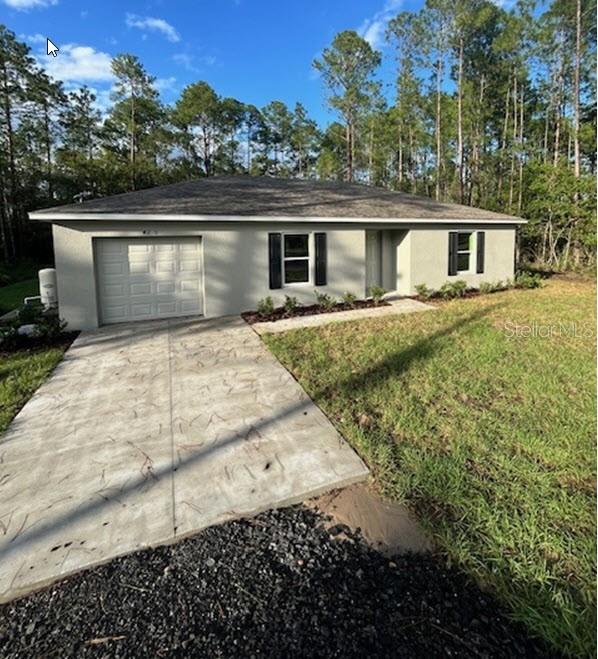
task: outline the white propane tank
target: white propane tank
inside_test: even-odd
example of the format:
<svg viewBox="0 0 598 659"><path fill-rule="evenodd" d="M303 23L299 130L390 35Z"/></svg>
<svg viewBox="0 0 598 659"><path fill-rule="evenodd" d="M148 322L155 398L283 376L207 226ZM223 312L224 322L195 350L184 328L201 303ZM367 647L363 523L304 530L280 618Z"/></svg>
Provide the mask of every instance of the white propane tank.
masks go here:
<svg viewBox="0 0 598 659"><path fill-rule="evenodd" d="M58 305L57 284L57 279L56 270L53 268L47 268L39 271L39 286L41 301L43 305L46 309L56 309Z"/></svg>

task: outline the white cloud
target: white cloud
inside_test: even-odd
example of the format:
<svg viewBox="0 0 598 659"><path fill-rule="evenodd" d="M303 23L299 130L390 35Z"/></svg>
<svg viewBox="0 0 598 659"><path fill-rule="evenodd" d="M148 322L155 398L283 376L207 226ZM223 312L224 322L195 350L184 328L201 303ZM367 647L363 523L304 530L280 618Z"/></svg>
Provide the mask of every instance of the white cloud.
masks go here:
<svg viewBox="0 0 598 659"><path fill-rule="evenodd" d="M33 8L40 7L40 8L45 7L52 6L58 4L58 0L1 0L4 4L14 9L21 11L26 11Z"/></svg>
<svg viewBox="0 0 598 659"><path fill-rule="evenodd" d="M93 47L74 44L59 45L59 52L57 57L47 58L43 56L38 57L38 63L54 78L67 83L74 83L111 81L113 77L111 66L111 56L104 52L95 50Z"/></svg>
<svg viewBox="0 0 598 659"><path fill-rule="evenodd" d="M195 64L195 57L186 53L178 53L172 56L173 61L189 71L195 73L199 73L203 69ZM213 66L217 60L215 56L210 56L206 55L199 58L199 63L205 66Z"/></svg>
<svg viewBox="0 0 598 659"><path fill-rule="evenodd" d="M516 0L491 0L496 6L507 11L513 8L516 3Z"/></svg>
<svg viewBox="0 0 598 659"><path fill-rule="evenodd" d="M358 30L359 34L374 48L379 48L383 45L386 27L389 20L394 17L399 8L402 4L402 0L387 0L383 8L372 17L364 21Z"/></svg>
<svg viewBox="0 0 598 659"><path fill-rule="evenodd" d="M162 92L175 91L176 89L176 77L171 76L167 78L157 78L154 84L157 90L162 93Z"/></svg>
<svg viewBox="0 0 598 659"><path fill-rule="evenodd" d="M161 33L166 37L168 41L175 43L180 41L180 37L175 28L166 21L164 19L151 17L143 17L135 14L127 13L126 18L126 25L129 27L134 27L144 31L157 31Z"/></svg>
<svg viewBox="0 0 598 659"><path fill-rule="evenodd" d="M197 69L193 63L193 57L187 54L183 53L176 53L172 58L174 62L182 66L189 71L197 71Z"/></svg>
<svg viewBox="0 0 598 659"><path fill-rule="evenodd" d="M39 33L34 34L18 34L20 40L35 45L42 44L46 45L46 36Z"/></svg>

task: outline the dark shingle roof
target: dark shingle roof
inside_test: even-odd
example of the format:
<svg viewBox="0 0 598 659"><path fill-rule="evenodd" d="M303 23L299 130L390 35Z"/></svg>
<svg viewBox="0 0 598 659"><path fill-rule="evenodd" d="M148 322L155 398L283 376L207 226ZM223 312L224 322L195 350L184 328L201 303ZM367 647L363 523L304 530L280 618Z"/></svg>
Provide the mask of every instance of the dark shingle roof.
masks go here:
<svg viewBox="0 0 598 659"><path fill-rule="evenodd" d="M151 188L42 210L31 213L32 219L55 219L62 214L66 220L73 214L107 214L225 216L243 216L378 219L474 220L504 222L518 222L521 218L461 205L439 202L432 199L354 183L244 176L240 175L205 178Z"/></svg>

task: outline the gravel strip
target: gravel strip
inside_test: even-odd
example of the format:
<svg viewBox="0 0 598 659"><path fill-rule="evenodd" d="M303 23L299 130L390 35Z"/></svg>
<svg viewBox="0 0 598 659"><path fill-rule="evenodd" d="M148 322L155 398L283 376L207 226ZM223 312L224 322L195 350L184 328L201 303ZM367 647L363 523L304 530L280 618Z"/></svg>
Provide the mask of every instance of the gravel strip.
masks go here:
<svg viewBox="0 0 598 659"><path fill-rule="evenodd" d="M455 572L444 568L430 554L405 555L389 560L365 544L345 526L324 530L321 515L310 509L300 506L263 513L254 519L234 521L212 528L175 545L141 551L74 576L47 589L0 607L0 657L255 657L259 656L346 657L432 657L436 656L489 657L549 656L541 646L531 641L521 628L505 619L492 599Z"/></svg>

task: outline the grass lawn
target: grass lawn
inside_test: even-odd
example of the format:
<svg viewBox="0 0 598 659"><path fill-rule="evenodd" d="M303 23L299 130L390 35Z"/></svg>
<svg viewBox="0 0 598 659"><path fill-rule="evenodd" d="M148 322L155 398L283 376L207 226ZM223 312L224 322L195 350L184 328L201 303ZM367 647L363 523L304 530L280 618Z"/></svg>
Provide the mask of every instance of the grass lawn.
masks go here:
<svg viewBox="0 0 598 659"><path fill-rule="evenodd" d="M65 346L40 349L36 351L22 351L9 354L0 352L0 433L4 432L12 419L35 391L43 382L61 359L66 349L66 344Z"/></svg>
<svg viewBox="0 0 598 659"><path fill-rule="evenodd" d="M447 558L497 594L519 621L559 650L575 656L595 655L596 453L595 285L587 280L553 279L539 290L516 290L446 303L432 312L331 325L263 337L269 346L372 468L377 487L388 497L407 502L434 537ZM573 335L571 323L577 323L578 336ZM554 325L551 337L545 326Z"/></svg>
<svg viewBox="0 0 598 659"><path fill-rule="evenodd" d="M21 306L25 297L39 295L39 284L37 278L32 278L5 286L0 287L0 315L4 314Z"/></svg>

